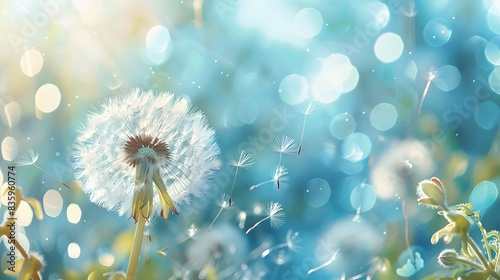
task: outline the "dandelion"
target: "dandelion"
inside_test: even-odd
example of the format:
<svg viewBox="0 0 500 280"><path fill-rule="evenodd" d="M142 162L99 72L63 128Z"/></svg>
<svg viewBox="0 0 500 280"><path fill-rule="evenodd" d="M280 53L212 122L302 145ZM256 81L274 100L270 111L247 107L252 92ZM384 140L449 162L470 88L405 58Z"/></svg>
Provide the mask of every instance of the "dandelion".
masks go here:
<svg viewBox="0 0 500 280"><path fill-rule="evenodd" d="M266 211L268 215L264 218L259 221L247 230L246 233L247 234L258 226L258 225L267 220L269 220L272 227L274 228L278 228L284 224L285 215L282 211L282 206L280 203L274 202L270 202Z"/></svg>
<svg viewBox="0 0 500 280"><path fill-rule="evenodd" d="M223 210L229 206L229 200L225 194L223 194L221 200L217 202L218 206L220 206L220 209L214 219L211 223L207 229L207 231L208 233L222 212Z"/></svg>
<svg viewBox="0 0 500 280"><path fill-rule="evenodd" d="M193 224L191 224L191 225L187 231L188 232L187 237L186 237L175 243L173 245L167 246L163 248L157 252L159 255L166 256L165 251L169 248L183 243L190 239L198 232L198 228Z"/></svg>
<svg viewBox="0 0 500 280"><path fill-rule="evenodd" d="M298 241L299 232L295 232L291 230L288 230L286 237L286 242L273 246L265 250L261 253L261 258L265 258L267 256L272 252L278 249L287 247L289 249L293 251L297 251L299 248L297 244L299 240Z"/></svg>
<svg viewBox="0 0 500 280"><path fill-rule="evenodd" d="M341 249L337 249L332 255L329 260L328 260L324 263L314 268L309 270L307 273L309 275L329 265L336 259L338 254L340 250Z"/></svg>
<svg viewBox="0 0 500 280"><path fill-rule="evenodd" d="M288 173L285 167L283 166L277 166L274 171L272 178L263 182L253 185L249 188L249 190L253 190L263 185L270 183L274 183L274 185L278 188L276 189L285 188L287 187L286 181L289 179L285 177Z"/></svg>
<svg viewBox="0 0 500 280"><path fill-rule="evenodd" d="M188 100L184 98L176 98L173 94L167 93L142 92L136 89L128 93L106 100L99 109L89 114L86 123L80 130L74 146L76 150L74 157L77 171L76 178L82 182L84 192L89 194L91 201L109 210L115 210L121 215L128 213L136 222L136 230L133 247L127 272L127 279L133 279L141 246L145 221L149 219L154 210L158 211L161 217L168 219L169 212L178 213L177 206L189 203L190 198L203 196L211 185L208 181L219 167L218 155L219 149L214 139L215 133L208 125L204 116L201 112L192 109Z"/></svg>
<svg viewBox="0 0 500 280"><path fill-rule="evenodd" d="M306 123L307 117L318 110L319 110L320 107L319 107L318 103L312 100L312 101L309 102L306 108L302 113L304 116L302 130L298 148L297 151L297 156L300 155L302 147L303 140Z"/></svg>
<svg viewBox="0 0 500 280"><path fill-rule="evenodd" d="M422 94L422 96L418 109L418 113L420 116L422 109L423 103L429 89L430 85L435 78L436 76L436 71L431 70L428 74L428 77L426 85Z"/></svg>
<svg viewBox="0 0 500 280"><path fill-rule="evenodd" d="M232 206L232 196L237 176L239 169L248 169L254 165L254 160L252 154L248 153L241 149L238 159L231 157L230 161L229 159L229 164L236 167L232 185L230 193L228 200L228 206Z"/></svg>
<svg viewBox="0 0 500 280"><path fill-rule="evenodd" d="M56 177L40 167L36 163L39 157L39 154L31 149L26 151L22 154L20 154L20 159L15 163L19 166L27 166L32 165L41 171L45 173L64 186L68 188L70 188L70 186L63 182L59 181Z"/></svg>
<svg viewBox="0 0 500 280"><path fill-rule="evenodd" d="M284 135L280 136L282 137L276 137L274 141L271 144L272 150L279 153L279 159L278 166L282 165L281 164L283 154L292 154L297 148L297 146L294 139Z"/></svg>

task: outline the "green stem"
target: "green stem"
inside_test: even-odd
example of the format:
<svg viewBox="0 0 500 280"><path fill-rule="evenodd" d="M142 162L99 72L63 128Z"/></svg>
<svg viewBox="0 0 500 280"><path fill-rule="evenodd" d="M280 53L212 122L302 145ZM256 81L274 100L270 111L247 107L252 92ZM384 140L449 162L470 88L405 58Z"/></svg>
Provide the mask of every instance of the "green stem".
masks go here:
<svg viewBox="0 0 500 280"><path fill-rule="evenodd" d="M140 253L141 246L144 233L145 222L145 218L143 216L142 211L140 211L136 225L133 246L129 259L129 263L126 274L126 280L132 280L134 279Z"/></svg>
<svg viewBox="0 0 500 280"><path fill-rule="evenodd" d="M476 263L465 259L459 258L457 258L456 261L464 264L468 266L470 266L480 271L482 271L485 269L482 266Z"/></svg>
<svg viewBox="0 0 500 280"><path fill-rule="evenodd" d="M468 245L472 248L475 253L477 257L481 262L484 267L490 274L490 275L496 279L500 280L500 276L496 271L491 269L488 263L479 249L475 243L470 236L467 235L467 241Z"/></svg>

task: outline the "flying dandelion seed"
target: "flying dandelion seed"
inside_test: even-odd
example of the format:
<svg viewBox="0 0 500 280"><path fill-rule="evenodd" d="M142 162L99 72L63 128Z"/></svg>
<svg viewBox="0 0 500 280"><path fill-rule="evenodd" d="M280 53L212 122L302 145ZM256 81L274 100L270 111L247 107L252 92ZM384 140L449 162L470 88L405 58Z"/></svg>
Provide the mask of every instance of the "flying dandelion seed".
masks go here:
<svg viewBox="0 0 500 280"><path fill-rule="evenodd" d="M239 222L239 228L242 229L244 228L247 216L246 212L242 211L241 211L238 216Z"/></svg>
<svg viewBox="0 0 500 280"><path fill-rule="evenodd" d="M216 203L220 206L220 208L218 212L213 221L212 221L207 229L207 232L209 232L213 226L215 222L218 218L224 209L230 206L229 203L230 203L228 197L224 194L223 193L221 200Z"/></svg>
<svg viewBox="0 0 500 280"><path fill-rule="evenodd" d="M159 255L166 256L165 251L170 248L176 246L185 242L193 237L198 232L198 228L193 224L191 224L191 225L187 231L187 237L184 238L176 242L172 245L166 246L157 252Z"/></svg>
<svg viewBox="0 0 500 280"><path fill-rule="evenodd" d="M282 206L280 203L272 202L270 202L266 210L267 216L259 221L247 230L246 233L247 234L257 227L258 225L267 220L269 220L272 227L274 228L278 228L284 224L285 215L286 214L282 212Z"/></svg>
<svg viewBox="0 0 500 280"><path fill-rule="evenodd" d="M324 263L314 268L309 270L307 273L309 275L331 264L337 257L339 250L338 248L333 254L329 260L328 260Z"/></svg>
<svg viewBox="0 0 500 280"><path fill-rule="evenodd" d="M31 149L30 149L20 155L20 159L15 163L19 166L27 166L32 165L36 168L48 175L55 180L67 188L71 188L69 185L63 182L59 181L56 177L40 167L36 163L39 157L39 154Z"/></svg>
<svg viewBox="0 0 500 280"><path fill-rule="evenodd" d="M431 70L428 74L428 77L426 85L422 94L421 100L418 109L418 113L420 116L422 109L423 103L428 91L431 84L434 79L435 79L436 75L436 71Z"/></svg>
<svg viewBox="0 0 500 280"><path fill-rule="evenodd" d="M200 112L193 109L187 99L174 97L172 93L156 93L152 91L144 92L137 89L106 100L100 108L88 115L86 123L80 130L74 145L75 149L74 159L77 171L75 176L82 184L83 191L89 195L92 202L109 210L116 210L121 215L128 212L136 222L134 241L127 271L127 279L134 279L144 231L144 225L155 209L163 219L168 219L169 212L178 213L176 206L189 204L190 198L203 196L210 188L209 180L220 166L218 158L219 148L215 141L215 133L208 125L204 115Z"/></svg>
<svg viewBox="0 0 500 280"><path fill-rule="evenodd" d="M287 183L288 178L286 176L288 173L285 167L283 166L277 166L274 171L274 173L272 177L272 179L253 185L249 188L249 190L253 190L263 185L270 183L274 183L274 185L278 188L276 189L285 188L288 186Z"/></svg>
<svg viewBox="0 0 500 280"><path fill-rule="evenodd" d="M301 152L302 148L303 139L306 125L307 117L313 113L319 110L319 104L313 100L311 100L308 104L305 110L301 111L304 116L302 130L300 139L297 151L297 156L299 156Z"/></svg>
<svg viewBox="0 0 500 280"><path fill-rule="evenodd" d="M279 160L277 166L281 166L282 158L283 154L291 154L295 152L297 148L297 146L294 139L284 135L280 136L282 137L276 137L274 140L271 144L272 150L279 153Z"/></svg>
<svg viewBox="0 0 500 280"><path fill-rule="evenodd" d="M298 239L299 233L291 230L288 230L286 237L286 242L273 246L265 250L261 253L261 258L265 258L267 256L272 252L278 249L287 247L289 249L293 251L297 251L299 248L297 244L299 241Z"/></svg>
<svg viewBox="0 0 500 280"><path fill-rule="evenodd" d="M238 172L240 168L243 169L247 169L251 168L254 164L254 160L252 154L248 153L243 150L241 150L239 154L239 156L237 160L236 157L231 157L229 160L229 164L236 167L231 188L230 194L228 200L228 205L231 206L232 204L232 196Z"/></svg>

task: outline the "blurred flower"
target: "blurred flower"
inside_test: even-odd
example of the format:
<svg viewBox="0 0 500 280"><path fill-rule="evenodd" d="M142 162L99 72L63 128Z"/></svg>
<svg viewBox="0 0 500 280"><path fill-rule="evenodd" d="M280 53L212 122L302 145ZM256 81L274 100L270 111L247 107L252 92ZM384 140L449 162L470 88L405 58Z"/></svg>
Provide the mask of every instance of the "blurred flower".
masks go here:
<svg viewBox="0 0 500 280"><path fill-rule="evenodd" d="M21 269L19 273L18 279L41 279L41 275L40 275L43 270L43 268L46 264L45 263L44 257L40 254L36 252L31 252L28 259L25 259L22 264Z"/></svg>
<svg viewBox="0 0 500 280"><path fill-rule="evenodd" d="M169 93L142 92L137 88L128 93L106 100L98 111L89 114L86 123L80 130L75 145L76 178L82 182L84 192L90 195L91 201L109 210L117 210L120 215L131 210L131 215L136 221L139 214L148 219L155 208L163 218L168 219L169 210L177 214L176 204L188 204L190 196L202 196L210 185L207 181L219 167L220 163L217 159L220 150L214 140L215 132L208 126L203 113L192 109L187 99L175 97Z"/></svg>
<svg viewBox="0 0 500 280"><path fill-rule="evenodd" d="M445 211L441 214L447 219L449 223L443 228L432 235L431 240L431 244L436 244L442 236L443 237L443 241L447 244L451 242L455 234L459 235L462 240L462 249L464 253L467 257L473 257L473 255L470 251L468 245L468 235L471 224L469 220L465 216L460 213L455 212L450 210L451 211Z"/></svg>

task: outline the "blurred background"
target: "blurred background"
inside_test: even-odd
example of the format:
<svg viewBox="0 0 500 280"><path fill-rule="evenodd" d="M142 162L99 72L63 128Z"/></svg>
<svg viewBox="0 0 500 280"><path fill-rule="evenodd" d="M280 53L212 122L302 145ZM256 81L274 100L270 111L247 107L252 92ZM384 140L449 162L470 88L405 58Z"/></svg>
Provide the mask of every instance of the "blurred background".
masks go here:
<svg viewBox="0 0 500 280"><path fill-rule="evenodd" d="M499 230L497 197L500 180L500 136L499 132L500 66L500 1L402 0L375 1L195 0L142 1L62 0L0 1L0 117L1 164L0 181L3 190L8 186L7 166L15 165L23 153L31 149L40 155L35 165L17 166L16 183L25 196L39 200L45 217L39 221L26 203L19 207L17 237L27 252L39 252L45 259L43 279L108 279L102 275L126 270L135 222L92 204L74 177L71 156L73 142L86 114L108 97L134 89L168 91L189 98L196 107L204 112L216 132L223 163L213 191L167 222L157 218L148 223L138 271L138 279L366 279L419 279L441 269L435 258L443 248L461 248L458 237L449 245L429 243L431 235L447 223L435 210L416 205L416 184L435 175L444 182L450 204L469 202L480 212L484 228ZM206 229L220 210L223 195L229 193L236 172L230 157L242 149L252 154L255 165L238 171L231 207L225 207L211 229ZM265 217L270 202L280 203L286 216L284 225L273 229L267 219L246 235L246 230ZM274 144L286 136L294 141L294 147L281 154L282 171L277 178L274 172L281 157ZM6 248L2 249L1 269L6 270ZM481 237L475 225L470 233L477 242ZM7 217L4 198L0 210ZM412 258L420 261L405 265ZM249 187L264 182L252 191Z"/></svg>

